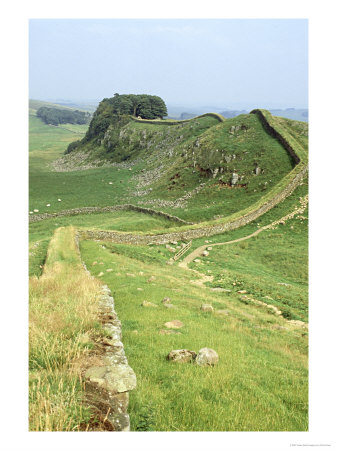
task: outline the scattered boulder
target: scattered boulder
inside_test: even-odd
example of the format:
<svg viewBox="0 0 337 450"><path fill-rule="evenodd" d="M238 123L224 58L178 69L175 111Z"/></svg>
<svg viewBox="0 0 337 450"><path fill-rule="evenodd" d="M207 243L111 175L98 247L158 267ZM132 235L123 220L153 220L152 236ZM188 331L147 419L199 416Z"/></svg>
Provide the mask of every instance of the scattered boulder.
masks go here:
<svg viewBox="0 0 337 450"><path fill-rule="evenodd" d="M205 249L202 253L202 256L206 257L209 256L209 252L206 250Z"/></svg>
<svg viewBox="0 0 337 450"><path fill-rule="evenodd" d="M210 348L204 348L200 349L196 357L195 361L197 365L204 366L213 366L217 364L219 359L219 357L216 351Z"/></svg>
<svg viewBox="0 0 337 450"><path fill-rule="evenodd" d="M100 272L98 275L98 277L100 277L104 275L104 272Z"/></svg>
<svg viewBox="0 0 337 450"><path fill-rule="evenodd" d="M170 361L174 362L183 363L192 362L196 357L197 356L195 352L185 349L182 349L178 350L173 350L167 355L167 359Z"/></svg>
<svg viewBox="0 0 337 450"><path fill-rule="evenodd" d="M245 294L248 292L245 290L240 290L238 291L237 292L237 293L241 294Z"/></svg>
<svg viewBox="0 0 337 450"><path fill-rule="evenodd" d="M183 327L183 323L181 321L177 320L172 320L174 321L167 322L163 325L167 328L174 329L178 329L182 327Z"/></svg>
<svg viewBox="0 0 337 450"><path fill-rule="evenodd" d="M148 282L152 282L156 280L156 277L155 276L151 276L147 281Z"/></svg>
<svg viewBox="0 0 337 450"><path fill-rule="evenodd" d="M234 172L232 175L231 181L231 185L233 186L238 182L239 176L238 174Z"/></svg>
<svg viewBox="0 0 337 450"><path fill-rule="evenodd" d="M138 291L143 291L143 289L138 287L137 290Z"/></svg>
<svg viewBox="0 0 337 450"><path fill-rule="evenodd" d="M143 301L141 306L146 307L156 307L159 306L155 304L151 302L150 302L143 300L145 301Z"/></svg>
<svg viewBox="0 0 337 450"><path fill-rule="evenodd" d="M213 312L214 310L212 306L213 305L207 304L202 304L200 308L201 311L208 312Z"/></svg>
<svg viewBox="0 0 337 450"><path fill-rule="evenodd" d="M207 250L210 251L212 250L212 247L207 247Z"/></svg>
<svg viewBox="0 0 337 450"><path fill-rule="evenodd" d="M171 299L168 297L164 297L162 301L163 304L166 304L171 303Z"/></svg>
<svg viewBox="0 0 337 450"><path fill-rule="evenodd" d="M195 263L199 263L202 261L199 259L195 259L194 261Z"/></svg>
<svg viewBox="0 0 337 450"><path fill-rule="evenodd" d="M105 270L107 271L105 272L112 272L114 270L110 268Z"/></svg>
<svg viewBox="0 0 337 450"><path fill-rule="evenodd" d="M37 209L32 210L35 212L39 212L39 210Z"/></svg>
<svg viewBox="0 0 337 450"><path fill-rule="evenodd" d="M256 167L254 171L255 175L259 175L261 172L261 168L260 167Z"/></svg>

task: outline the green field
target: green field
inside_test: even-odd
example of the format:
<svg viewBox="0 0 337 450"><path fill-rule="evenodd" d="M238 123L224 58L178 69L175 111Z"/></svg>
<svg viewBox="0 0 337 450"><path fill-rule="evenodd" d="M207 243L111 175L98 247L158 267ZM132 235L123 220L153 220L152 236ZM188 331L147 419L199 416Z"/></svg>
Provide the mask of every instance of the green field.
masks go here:
<svg viewBox="0 0 337 450"><path fill-rule="evenodd" d="M73 242L74 228L156 234L190 227L162 217L133 211L119 211L49 218L30 224L29 260L31 293L31 344L30 401L32 430L59 431L82 430L91 422L90 410L81 407L82 385L78 378L85 360L95 354L96 342L102 331L90 303L102 282L112 291L123 332L123 341L127 358L137 377L137 388L130 392L129 411L132 431L306 431L308 427L308 283L307 262L308 210L245 241L223 246L213 245L246 236L294 211L309 190L306 178L291 195L268 212L246 226L220 234L192 240L191 251L207 243L211 248L208 255L190 263L188 269L166 262L174 255L166 245L128 245L103 241L81 240L80 246L81 257L95 279L87 285ZM61 157L69 143L84 136L87 127L81 125L47 126L33 114L41 102L32 102L30 113L30 211L53 213L88 206L109 206L128 203L164 211L189 221L200 222L237 213L259 201L290 173L294 165L282 145L265 132L256 115L240 116L221 123L211 117L195 118L184 126L130 122L122 139L131 155L130 161L120 161L110 167L58 172L53 170L51 163ZM200 367L194 364L174 364L165 359L170 350L185 348L197 352L203 346L217 350L220 362L214 367ZM220 163L219 153L237 155L219 175L206 177L190 163L195 158L199 168L214 170ZM296 141L306 148L307 134L301 123L278 119ZM230 175L234 169L249 180L248 187L227 188L218 181ZM184 327L171 334L161 334L165 323L175 319L182 321ZM280 317L261 303L253 303L251 299L275 306L283 313ZM231 127L243 124L248 128L232 137ZM206 313L199 310L202 303L212 304L214 313ZM103 148L93 148L90 158L102 158ZM165 308L161 299L171 297L173 308ZM201 183L205 183L200 191L184 198L186 193L194 191ZM253 172L256 165L265 171L256 177ZM141 307L143 301L153 302L157 307ZM80 314L82 296L85 301L82 318L76 319ZM69 390L74 394L67 405ZM201 146L194 146L197 138Z"/></svg>

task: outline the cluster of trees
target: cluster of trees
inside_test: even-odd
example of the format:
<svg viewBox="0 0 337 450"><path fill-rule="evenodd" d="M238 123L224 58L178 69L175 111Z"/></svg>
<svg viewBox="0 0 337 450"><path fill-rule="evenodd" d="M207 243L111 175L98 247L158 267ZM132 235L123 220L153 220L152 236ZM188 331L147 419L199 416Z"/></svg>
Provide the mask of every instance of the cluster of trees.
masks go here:
<svg viewBox="0 0 337 450"><path fill-rule="evenodd" d="M106 131L110 126L110 145L109 150L111 153L117 145L119 140L119 130L130 121L130 116L140 117L143 119L155 119L167 116L167 108L164 101L160 97L144 94L140 95L130 94L119 95L117 92L112 98L104 98L100 103L93 115L87 132L82 141L70 144L65 153L69 153L79 146L89 141L96 142L100 142L103 138Z"/></svg>
<svg viewBox="0 0 337 450"><path fill-rule="evenodd" d="M121 95L117 93L111 98L102 100L109 105L114 114L122 115L124 114L128 115L139 116L144 119L151 119L162 118L167 115L167 109L165 103L160 97L156 96L142 94L142 95L129 94Z"/></svg>
<svg viewBox="0 0 337 450"><path fill-rule="evenodd" d="M151 119L162 118L167 115L167 109L163 100L159 96L127 94L120 95L117 93L111 98L106 98L101 101L93 116L87 133L85 137L86 142L94 138L99 139L103 137L105 132L110 125L114 125L114 127L119 127L125 124L130 116L140 117L144 119Z"/></svg>
<svg viewBox="0 0 337 450"><path fill-rule="evenodd" d="M43 120L47 124L56 125L69 123L72 124L84 124L89 122L91 116L90 113L76 110L54 108L50 107L42 107L37 110L37 116Z"/></svg>

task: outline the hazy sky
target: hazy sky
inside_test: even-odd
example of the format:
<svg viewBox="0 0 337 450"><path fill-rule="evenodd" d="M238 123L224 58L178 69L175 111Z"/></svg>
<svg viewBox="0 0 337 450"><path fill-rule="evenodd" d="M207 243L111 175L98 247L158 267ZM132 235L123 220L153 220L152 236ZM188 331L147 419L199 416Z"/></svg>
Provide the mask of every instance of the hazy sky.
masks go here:
<svg viewBox="0 0 337 450"><path fill-rule="evenodd" d="M30 20L30 98L45 100L67 99L72 100L100 99L111 96L115 93L144 93L161 96L167 104L186 105L212 105L227 108L282 107L307 107L308 71L307 20L288 19L266 20L247 19L237 20L230 19L134 20L115 19L107 20L67 20Z"/></svg>

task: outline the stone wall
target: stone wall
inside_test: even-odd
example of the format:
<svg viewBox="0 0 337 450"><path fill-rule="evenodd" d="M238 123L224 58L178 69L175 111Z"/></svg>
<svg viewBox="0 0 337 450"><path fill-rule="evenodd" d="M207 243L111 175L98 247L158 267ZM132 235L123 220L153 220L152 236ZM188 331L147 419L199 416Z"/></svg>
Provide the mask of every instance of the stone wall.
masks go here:
<svg viewBox="0 0 337 450"><path fill-rule="evenodd" d="M222 115L215 113L206 113L201 115L190 119L180 120L172 120L168 119L162 120L158 119L156 120L140 119L133 117L131 117L133 121L141 123L146 123L164 125L177 125L181 123L186 123L195 120L199 119L202 117L207 117L207 116L216 118L219 122L223 122L226 120Z"/></svg>
<svg viewBox="0 0 337 450"><path fill-rule="evenodd" d="M188 222L180 218L161 211L158 211L147 208L134 205L130 204L126 204L122 205L119 205L103 207L87 207L65 210L53 213L45 213L33 215L29 216L29 222L32 223L47 219L48 219L66 216L71 216L85 214L91 214L109 212L120 211L120 210L141 212L147 214L154 216L161 217L171 221L181 223L187 225L193 224L192 222Z"/></svg>
<svg viewBox="0 0 337 450"><path fill-rule="evenodd" d="M122 341L122 328L114 306L114 300L108 287L105 284L102 288L102 293L99 304L99 319L103 325L104 333L104 337L97 344L100 350L94 365L86 369L83 376L85 384L85 402L99 418L104 418L107 429L111 431L130 431L130 419L127 411L129 398L129 391L133 390L136 386L136 375L128 363L125 353ZM75 238L79 255L79 235L77 234ZM83 268L91 275L82 260Z"/></svg>
<svg viewBox="0 0 337 450"><path fill-rule="evenodd" d="M173 240L177 241L182 240L186 241L202 237L210 236L241 227L249 223L268 211L291 194L307 174L307 167L305 166L291 181L282 191L260 207L232 221L215 225L203 227L177 232L167 233L156 235L140 235L129 233L121 233L114 231L107 231L91 230L79 231L80 239L104 240L108 240L116 243L135 244L166 244Z"/></svg>

